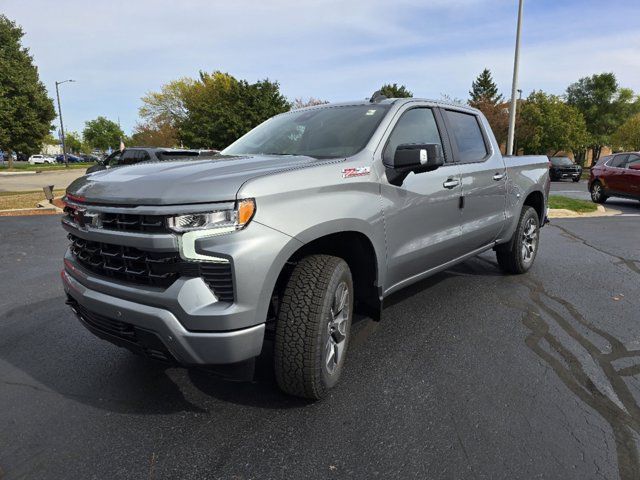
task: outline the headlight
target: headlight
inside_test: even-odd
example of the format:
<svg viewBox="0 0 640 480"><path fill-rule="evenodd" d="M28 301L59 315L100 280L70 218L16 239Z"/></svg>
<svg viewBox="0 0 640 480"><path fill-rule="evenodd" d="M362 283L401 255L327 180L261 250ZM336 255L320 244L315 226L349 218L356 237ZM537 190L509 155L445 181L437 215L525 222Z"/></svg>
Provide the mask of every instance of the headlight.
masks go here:
<svg viewBox="0 0 640 480"><path fill-rule="evenodd" d="M167 226L175 232L182 233L196 231L209 230L211 234L220 234L242 229L248 225L255 213L256 208L254 199L246 199L237 202L234 208L202 213L187 214L167 218Z"/></svg>

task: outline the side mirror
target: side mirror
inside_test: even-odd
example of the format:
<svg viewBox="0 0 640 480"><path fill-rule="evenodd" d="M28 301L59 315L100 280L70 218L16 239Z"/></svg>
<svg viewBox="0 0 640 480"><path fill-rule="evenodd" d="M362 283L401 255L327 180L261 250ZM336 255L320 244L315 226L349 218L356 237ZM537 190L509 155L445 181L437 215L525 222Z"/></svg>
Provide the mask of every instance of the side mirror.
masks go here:
<svg viewBox="0 0 640 480"><path fill-rule="evenodd" d="M441 146L438 144L402 144L397 147L393 159L384 159L384 164L387 170L387 179L392 185L400 186L410 172L421 173L434 170L445 164Z"/></svg>

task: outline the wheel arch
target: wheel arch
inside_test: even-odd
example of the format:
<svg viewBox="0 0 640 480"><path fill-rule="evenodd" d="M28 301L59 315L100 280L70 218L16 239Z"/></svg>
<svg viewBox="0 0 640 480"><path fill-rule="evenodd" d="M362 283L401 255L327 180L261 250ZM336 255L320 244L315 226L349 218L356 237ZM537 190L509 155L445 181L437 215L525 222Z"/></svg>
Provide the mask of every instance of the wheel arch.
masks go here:
<svg viewBox="0 0 640 480"><path fill-rule="evenodd" d="M301 258L316 254L322 254L331 255L342 258L348 265L352 273L354 285L355 308L357 312L379 320L381 314L380 283L384 257L380 258L380 252L376 251L375 245L371 238L361 230L357 229L345 230L328 230L324 227L321 234L314 235L313 232L303 232L302 236L305 240L286 260L281 267L273 289L272 297L276 297L282 293L292 269Z"/></svg>

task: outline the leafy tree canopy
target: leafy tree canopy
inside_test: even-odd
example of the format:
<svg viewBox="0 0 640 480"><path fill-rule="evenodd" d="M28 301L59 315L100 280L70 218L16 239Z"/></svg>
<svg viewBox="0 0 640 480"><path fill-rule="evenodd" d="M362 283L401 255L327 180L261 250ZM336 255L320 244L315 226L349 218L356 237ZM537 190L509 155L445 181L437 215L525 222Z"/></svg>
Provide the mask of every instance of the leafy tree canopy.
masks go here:
<svg viewBox="0 0 640 480"><path fill-rule="evenodd" d="M630 118L618 128L612 136L612 141L611 143L614 150L636 151L640 151L640 112Z"/></svg>
<svg viewBox="0 0 640 480"><path fill-rule="evenodd" d="M413 93L407 89L404 85L399 85L396 83L391 84L386 84L381 87L380 90L381 93L388 98L408 98L413 97Z"/></svg>
<svg viewBox="0 0 640 480"><path fill-rule="evenodd" d="M632 115L640 110L640 102L634 99L633 91L626 88L620 88L614 73L603 73L582 78L568 87L566 94L567 103L577 108L584 117L589 135L589 145L594 151L594 161L598 158L602 146L610 144L611 135Z"/></svg>
<svg viewBox="0 0 640 480"><path fill-rule="evenodd" d="M74 153L78 153L83 152L87 149L83 143L80 135L76 132L65 132L65 146L68 152Z"/></svg>
<svg viewBox="0 0 640 480"><path fill-rule="evenodd" d="M0 14L0 113L0 150L16 151L27 154L39 152L45 139L51 130L51 123L56 116L52 100L48 96L44 84L40 81L38 71L27 48L23 47L21 43L24 34L21 28L5 16Z"/></svg>
<svg viewBox="0 0 640 480"><path fill-rule="evenodd" d="M196 81L190 78L185 77L170 82L162 86L160 92L148 92L142 99L143 105L139 108L139 114L145 123L150 128L157 128L162 125L167 124L175 128L182 122L186 120L188 113L185 103L188 96L195 88Z"/></svg>
<svg viewBox="0 0 640 480"><path fill-rule="evenodd" d="M157 147L165 147L169 148L177 146L179 143L177 138L178 134L177 129L168 123L153 124L151 123L137 124L130 141L132 146Z"/></svg>
<svg viewBox="0 0 640 480"><path fill-rule="evenodd" d="M473 106L478 103L481 102L485 104L489 103L490 104L496 105L502 102L503 96L498 92L498 88L493 79L489 69L485 68L481 74L479 74L475 81L472 82L472 88L469 92L470 97L469 104Z"/></svg>
<svg viewBox="0 0 640 480"><path fill-rule="evenodd" d="M252 83L243 80L239 80L227 73L217 71L212 73L200 72L200 78L184 98L187 117L179 123L179 139L192 148L224 148L256 126L274 115L288 111L292 106L281 93L278 83L267 79Z"/></svg>
<svg viewBox="0 0 640 480"><path fill-rule="evenodd" d="M549 154L553 155L561 151L568 151L584 147L588 137L584 118L578 109L564 102L557 96L547 94L541 91L533 91L521 108L521 125L518 135L518 146L524 149L525 153Z"/></svg>
<svg viewBox="0 0 640 480"><path fill-rule="evenodd" d="M124 133L118 125L118 124L102 116L100 116L93 120L85 122L85 127L83 131L83 136L84 140L90 147L105 151L111 147L113 150L119 148L120 140L124 138Z"/></svg>

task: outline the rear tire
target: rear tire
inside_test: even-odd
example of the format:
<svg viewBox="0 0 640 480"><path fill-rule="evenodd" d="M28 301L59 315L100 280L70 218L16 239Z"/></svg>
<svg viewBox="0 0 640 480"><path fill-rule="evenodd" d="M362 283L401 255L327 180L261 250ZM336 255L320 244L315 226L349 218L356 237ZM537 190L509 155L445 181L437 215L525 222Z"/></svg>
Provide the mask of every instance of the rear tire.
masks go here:
<svg viewBox="0 0 640 480"><path fill-rule="evenodd" d="M522 210L517 228L511 240L506 244L499 246L496 250L496 255L499 266L503 272L511 274L521 274L527 272L532 266L538 251L540 222L538 215L534 208L525 205Z"/></svg>
<svg viewBox="0 0 640 480"><path fill-rule="evenodd" d="M274 349L274 363L276 380L280 388L285 392L292 395L317 400L325 396L329 390L337 384L343 368L349 340L352 319L354 290L351 273L346 262L340 258L327 255L312 255L299 261L290 276L280 303L277 319Z"/></svg>
<svg viewBox="0 0 640 480"><path fill-rule="evenodd" d="M579 176L578 178L574 178L572 179L574 183L576 183L580 181L580 180Z"/></svg>
<svg viewBox="0 0 640 480"><path fill-rule="evenodd" d="M604 187L599 181L595 181L591 186L591 198L594 203L603 204L608 198L605 194Z"/></svg>

